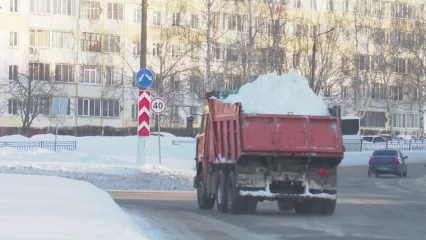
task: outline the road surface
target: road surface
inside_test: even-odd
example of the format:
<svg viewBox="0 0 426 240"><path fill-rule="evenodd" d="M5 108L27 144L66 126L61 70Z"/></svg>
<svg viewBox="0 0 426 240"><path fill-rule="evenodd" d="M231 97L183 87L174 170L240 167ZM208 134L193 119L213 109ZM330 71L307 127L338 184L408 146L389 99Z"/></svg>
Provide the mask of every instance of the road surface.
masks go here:
<svg viewBox="0 0 426 240"><path fill-rule="evenodd" d="M209 240L220 239L234 240L265 239L305 239L326 240L341 239L350 240L363 239L426 240L426 180L422 179L426 172L425 164L409 164L407 178L401 179L395 177L371 178L367 177L366 167L341 167L338 174L339 181L338 205L334 215L330 217L316 216L300 216L293 213L279 213L275 202L268 202L260 203L257 212L251 215L234 215L219 213L216 208L212 211L198 210L194 192L172 193L143 192L139 193L113 192L111 194L119 205L127 210L139 212L153 226L170 236L157 239L174 239L178 240L203 239Z"/></svg>

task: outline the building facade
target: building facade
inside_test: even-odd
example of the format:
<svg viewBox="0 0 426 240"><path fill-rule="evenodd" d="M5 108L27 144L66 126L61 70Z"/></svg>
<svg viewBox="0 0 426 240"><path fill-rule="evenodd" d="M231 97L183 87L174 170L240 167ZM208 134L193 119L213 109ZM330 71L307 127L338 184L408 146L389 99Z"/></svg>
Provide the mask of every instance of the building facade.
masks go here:
<svg viewBox="0 0 426 240"><path fill-rule="evenodd" d="M193 115L198 125L203 92L212 89L237 89L260 74L273 71L297 71L311 79L315 79L314 90L330 104L342 104L345 114L362 116L362 128L370 133L388 131L417 135L422 132L422 118L424 112L422 86L425 81L420 60L424 59L421 34L425 13L424 4L420 1L316 0L262 1L212 1L213 5L194 0L185 2L160 0L149 2L148 15L147 65L157 74L152 88L154 96L166 97L169 107L161 123L165 127L184 126L186 116ZM137 89L133 75L139 68L141 9L140 0L6 0L0 3L0 45L0 54L3 63L0 67L2 85L0 127L21 127L24 113L38 113L31 125L39 128L53 126L57 119L50 113L51 97L58 96L70 99L67 114L60 117L60 125L65 127L86 126L108 126L123 128L136 126L136 113ZM26 95L22 82L34 84L44 81L43 89ZM315 60L313 46L316 42ZM316 68L312 76L313 62ZM24 110L23 102L29 103Z"/></svg>

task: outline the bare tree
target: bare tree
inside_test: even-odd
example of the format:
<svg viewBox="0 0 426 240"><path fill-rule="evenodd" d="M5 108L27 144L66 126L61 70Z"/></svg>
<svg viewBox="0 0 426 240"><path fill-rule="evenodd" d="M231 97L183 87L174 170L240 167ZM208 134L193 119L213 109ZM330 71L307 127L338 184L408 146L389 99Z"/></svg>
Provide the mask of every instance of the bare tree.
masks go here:
<svg viewBox="0 0 426 240"><path fill-rule="evenodd" d="M18 67L12 67L8 79L3 79L0 82L0 95L8 97L8 114L17 115L21 121L22 125L21 130L21 134L26 135L30 129L35 119L41 116L49 117L52 98L55 96L65 96L63 87L54 80L50 71L50 65L41 63L29 63L29 66L27 70L22 72L18 71Z"/></svg>
<svg viewBox="0 0 426 240"><path fill-rule="evenodd" d="M215 82L215 73L224 70L214 62L220 57L221 42L228 31L227 31L226 27L220 27L219 23L221 18L226 16L225 9L232 5L231 1L213 0L203 0L201 3L195 6L186 6L187 9L191 8L193 14L186 19L186 24L181 24L180 27L186 30L189 34L185 35L188 37L189 42L193 44L193 51L197 52L201 58L203 58L203 66L200 66L195 72L200 72L202 68L204 73L202 78L203 80L203 84L206 91L210 91L214 89L217 89L219 84Z"/></svg>
<svg viewBox="0 0 426 240"><path fill-rule="evenodd" d="M419 126L420 134L424 135L424 115L426 111L425 100L426 102L426 96L425 92L426 86L426 64L425 60L426 54L426 46L425 42L426 28L426 23L425 19L419 18L411 24L413 25L412 37L409 48L413 58L409 60L407 65L412 67L409 75L410 79L406 84L408 88L408 92L410 96L409 100L412 107L417 109L420 116Z"/></svg>

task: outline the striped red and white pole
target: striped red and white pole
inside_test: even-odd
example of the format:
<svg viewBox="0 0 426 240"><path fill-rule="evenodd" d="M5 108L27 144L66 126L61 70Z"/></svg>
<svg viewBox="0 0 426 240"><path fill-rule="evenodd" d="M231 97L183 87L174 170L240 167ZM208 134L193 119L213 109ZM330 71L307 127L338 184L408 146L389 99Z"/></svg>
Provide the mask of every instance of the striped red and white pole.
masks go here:
<svg viewBox="0 0 426 240"><path fill-rule="evenodd" d="M139 90L138 107L138 136L143 136L141 137L149 136L150 134L150 124L151 104L151 92L148 90Z"/></svg>

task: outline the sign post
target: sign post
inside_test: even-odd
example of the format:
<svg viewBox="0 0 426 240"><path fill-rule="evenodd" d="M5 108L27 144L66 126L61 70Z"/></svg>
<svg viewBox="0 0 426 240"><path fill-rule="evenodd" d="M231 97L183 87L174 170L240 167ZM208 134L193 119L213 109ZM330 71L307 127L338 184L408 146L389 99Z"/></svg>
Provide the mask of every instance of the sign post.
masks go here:
<svg viewBox="0 0 426 240"><path fill-rule="evenodd" d="M157 97L153 99L151 103L151 107L152 113L156 114L157 116L157 128L158 134L159 160L159 165L161 165L161 142L160 129L160 125L161 115L163 114L167 107L166 101L163 98Z"/></svg>
<svg viewBox="0 0 426 240"><path fill-rule="evenodd" d="M137 133L138 137L137 150L137 162L141 165L145 164L145 137L148 137L150 134L150 120L151 98L151 92L145 89L149 88L154 80L154 73L150 69L146 68L142 68L137 72L136 77L136 82L143 90L138 90L138 124Z"/></svg>
<svg viewBox="0 0 426 240"><path fill-rule="evenodd" d="M62 115L66 115L68 111L68 98L64 98L54 97L52 98L51 113L52 115L56 115L56 122L55 137L55 141L54 139L55 145L54 150L57 151L57 139L59 123L59 116Z"/></svg>

